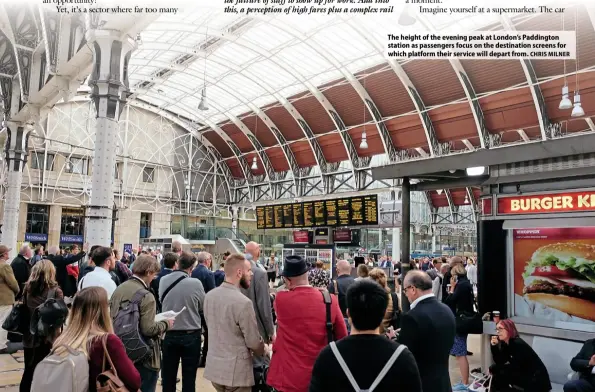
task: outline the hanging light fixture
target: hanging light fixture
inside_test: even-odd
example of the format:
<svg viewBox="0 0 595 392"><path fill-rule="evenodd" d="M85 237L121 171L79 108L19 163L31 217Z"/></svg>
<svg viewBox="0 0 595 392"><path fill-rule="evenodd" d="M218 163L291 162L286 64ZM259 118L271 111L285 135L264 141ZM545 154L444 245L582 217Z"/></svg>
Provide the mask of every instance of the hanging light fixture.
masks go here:
<svg viewBox="0 0 595 392"><path fill-rule="evenodd" d="M564 110L571 109L573 105L569 98L569 90L567 82L566 69L566 63L564 58L563 62L564 66L564 85L562 89L562 98L559 107L560 110ZM565 30L564 23L565 22L564 17L564 13L562 13L562 30Z"/></svg>
<svg viewBox="0 0 595 392"><path fill-rule="evenodd" d="M256 156L254 156L252 162L251 168L252 170L256 170L258 169L257 160Z"/></svg>
<svg viewBox="0 0 595 392"><path fill-rule="evenodd" d="M207 102L206 89L206 82L207 84L206 77L206 50L205 52L204 63L203 78L203 82L204 86L201 92L201 98L198 107L199 110L204 111L210 110L209 109ZM205 48L208 41L208 26L205 33Z"/></svg>
<svg viewBox="0 0 595 392"><path fill-rule="evenodd" d="M367 138L366 133L364 128L364 131L362 133L362 137L360 145L360 149L367 149L368 147Z"/></svg>
<svg viewBox="0 0 595 392"><path fill-rule="evenodd" d="M579 45L578 38L579 40L577 17L579 9L575 8L575 23L576 45L577 49L575 65L576 65L575 72L576 82L575 86L574 103L574 107L571 114L571 117L581 117L585 115L584 110L581 105L580 95L579 78L579 72L578 74L579 66L579 58L578 49Z"/></svg>
<svg viewBox="0 0 595 392"><path fill-rule="evenodd" d="M201 92L201 99L198 106L198 109L202 111L208 111L209 109L207 102L206 89L207 88L203 88L203 89Z"/></svg>
<svg viewBox="0 0 595 392"><path fill-rule="evenodd" d="M485 167L481 166L479 167L472 167L466 168L466 174L469 176L479 176L484 174L485 172Z"/></svg>
<svg viewBox="0 0 595 392"><path fill-rule="evenodd" d="M70 160L69 159L66 163L66 168L67 172L70 172L72 169L72 164Z"/></svg>
<svg viewBox="0 0 595 392"><path fill-rule="evenodd" d="M464 204L469 204L469 201L468 194L465 195Z"/></svg>
<svg viewBox="0 0 595 392"><path fill-rule="evenodd" d="M137 45L137 48L141 48L143 44L142 37L141 39L141 35L139 32L136 36L135 40Z"/></svg>
<svg viewBox="0 0 595 392"><path fill-rule="evenodd" d="M437 189L436 191L438 195L441 195L443 192L443 190L441 189Z"/></svg>
<svg viewBox="0 0 595 392"><path fill-rule="evenodd" d="M412 16L410 14L408 10L408 8L405 8L401 14L398 20L398 24L402 26L410 26L415 24L417 20Z"/></svg>
<svg viewBox="0 0 595 392"><path fill-rule="evenodd" d="M366 104L364 101L364 117L363 115L364 122L362 134L362 137L359 148L364 150L368 148L367 138L366 131L366 113L367 107L366 109ZM366 80L364 76L364 90L366 90Z"/></svg>

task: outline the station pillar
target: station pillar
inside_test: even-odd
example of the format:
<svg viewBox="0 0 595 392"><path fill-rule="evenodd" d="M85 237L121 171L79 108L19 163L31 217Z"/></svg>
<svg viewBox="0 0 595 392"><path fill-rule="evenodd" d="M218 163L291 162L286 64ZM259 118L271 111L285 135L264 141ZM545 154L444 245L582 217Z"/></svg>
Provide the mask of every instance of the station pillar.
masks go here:
<svg viewBox="0 0 595 392"><path fill-rule="evenodd" d="M119 118L126 103L128 88L128 63L132 52L135 47L134 40L128 36L123 36L119 31L101 30L89 30L86 37L93 49L94 65L89 84L91 88L91 98L96 110L96 123L92 181L90 204L87 208L86 235L86 241L91 245L111 246L112 212L114 204L114 169L116 162L116 152L115 143L117 139Z"/></svg>
<svg viewBox="0 0 595 392"><path fill-rule="evenodd" d="M7 180L3 219L2 232L0 242L12 249L10 253L10 259L15 258L18 251L17 246L17 242L19 222L20 197L23 174L23 170L27 162L28 154L28 146L29 138L32 128L26 124L8 121L6 124L6 133L7 131L5 150L5 156Z"/></svg>

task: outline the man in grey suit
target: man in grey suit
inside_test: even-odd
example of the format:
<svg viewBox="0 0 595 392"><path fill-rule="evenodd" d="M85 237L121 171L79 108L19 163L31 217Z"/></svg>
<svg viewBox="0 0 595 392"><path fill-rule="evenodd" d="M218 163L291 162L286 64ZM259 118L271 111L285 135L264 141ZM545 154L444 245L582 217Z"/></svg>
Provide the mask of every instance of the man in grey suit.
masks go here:
<svg viewBox="0 0 595 392"><path fill-rule="evenodd" d="M204 378L211 381L217 392L250 392L255 382L254 378L252 354L260 356L266 353L266 348L258 330L255 313L251 301L240 292L240 288L246 289L250 287L251 278L253 273L251 263L239 254L231 254L225 262L225 280L222 285L212 290L206 295L204 303L204 316L210 332L209 337L209 354L207 358L204 374Z"/></svg>
<svg viewBox="0 0 595 392"><path fill-rule="evenodd" d="M260 255L260 246L255 242L249 242L246 246L246 259L250 261L253 274L252 282L249 288L242 288L242 292L252 301L260 333L266 343L274 342L275 334L268 281L268 276L265 270L258 267L255 263Z"/></svg>

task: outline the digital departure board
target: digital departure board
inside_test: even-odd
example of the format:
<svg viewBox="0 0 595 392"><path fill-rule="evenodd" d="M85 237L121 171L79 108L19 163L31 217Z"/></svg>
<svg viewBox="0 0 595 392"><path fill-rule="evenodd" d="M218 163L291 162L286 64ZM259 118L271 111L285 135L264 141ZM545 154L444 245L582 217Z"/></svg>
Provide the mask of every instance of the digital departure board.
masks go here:
<svg viewBox="0 0 595 392"><path fill-rule="evenodd" d="M275 205L273 206L274 212L274 228L284 228L283 209L283 205Z"/></svg>
<svg viewBox="0 0 595 392"><path fill-rule="evenodd" d="M351 208L350 206L351 202L350 198L337 199L337 226L347 226L351 225Z"/></svg>
<svg viewBox="0 0 595 392"><path fill-rule="evenodd" d="M265 209L265 228L272 229L270 228L275 228L274 223L274 211L273 206L266 206Z"/></svg>
<svg viewBox="0 0 595 392"><path fill-rule="evenodd" d="M326 226L327 224L325 206L325 202L323 201L315 201L314 204L314 225L317 226Z"/></svg>
<svg viewBox="0 0 595 392"><path fill-rule="evenodd" d="M377 225L379 221L378 210L378 195L367 195L342 198L267 206L256 208L257 229L266 229L303 228L322 227L340 227Z"/></svg>
<svg viewBox="0 0 595 392"><path fill-rule="evenodd" d="M351 225L363 225L365 220L364 214L364 206L363 208L364 202L363 197L351 197L351 203L350 207L351 211Z"/></svg>
<svg viewBox="0 0 595 392"><path fill-rule="evenodd" d="M293 220L293 226L296 227L303 227L304 225L304 221L303 204L301 203L295 203L290 206L292 206Z"/></svg>
<svg viewBox="0 0 595 392"><path fill-rule="evenodd" d="M365 225L371 225L378 224L378 201L376 195L370 195L368 196L364 196Z"/></svg>
<svg viewBox="0 0 595 392"><path fill-rule="evenodd" d="M291 204L287 204L283 205L283 224L285 228L292 228L293 226L293 208L292 210L293 205Z"/></svg>
<svg viewBox="0 0 595 392"><path fill-rule="evenodd" d="M303 207L304 227L313 227L314 225L314 203L312 202L305 202L301 204Z"/></svg>
<svg viewBox="0 0 595 392"><path fill-rule="evenodd" d="M337 200L326 200L325 202L326 216L326 225L329 226L336 226L338 221L337 210Z"/></svg>
<svg viewBox="0 0 595 392"><path fill-rule="evenodd" d="M257 208L256 212L257 222L257 227L260 228L265 228L266 224L265 223L265 209L263 208Z"/></svg>

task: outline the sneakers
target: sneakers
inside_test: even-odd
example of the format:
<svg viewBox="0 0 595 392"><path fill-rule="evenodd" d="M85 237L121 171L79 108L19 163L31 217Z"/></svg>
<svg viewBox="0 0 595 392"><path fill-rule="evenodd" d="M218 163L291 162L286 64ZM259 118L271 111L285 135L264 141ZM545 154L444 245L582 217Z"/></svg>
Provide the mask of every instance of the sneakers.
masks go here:
<svg viewBox="0 0 595 392"><path fill-rule="evenodd" d="M455 392L459 391L460 392L468 391L468 387L464 384L461 382L458 383L452 386L452 391Z"/></svg>

